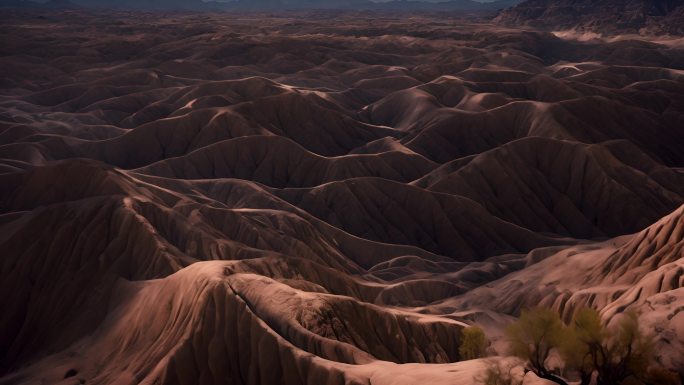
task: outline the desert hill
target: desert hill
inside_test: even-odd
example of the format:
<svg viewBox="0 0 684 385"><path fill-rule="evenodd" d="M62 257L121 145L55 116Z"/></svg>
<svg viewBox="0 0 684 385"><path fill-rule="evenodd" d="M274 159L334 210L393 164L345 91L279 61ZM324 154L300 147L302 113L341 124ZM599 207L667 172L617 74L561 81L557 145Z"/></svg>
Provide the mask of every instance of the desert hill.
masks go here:
<svg viewBox="0 0 684 385"><path fill-rule="evenodd" d="M516 6L501 12L496 17L495 21L506 24L530 25L557 30L566 30L589 31L613 34L618 33L636 33L640 32L682 34L682 15L684 3L680 0L630 0L626 1L618 0L583 0L579 1L563 0L528 0Z"/></svg>
<svg viewBox="0 0 684 385"><path fill-rule="evenodd" d="M191 384L475 384L489 362L481 359L464 361L459 349L463 327L481 326L492 341L491 355L505 356L503 329L528 306L543 305L558 311L567 320L581 306L595 307L607 323L629 310L641 312L645 331L656 333L657 363L684 376L682 321L684 191L684 54L677 42L640 37L580 40L542 30L505 27L446 12L313 11L169 12L12 7L0 12L0 64L5 71L0 87L0 383Z"/></svg>

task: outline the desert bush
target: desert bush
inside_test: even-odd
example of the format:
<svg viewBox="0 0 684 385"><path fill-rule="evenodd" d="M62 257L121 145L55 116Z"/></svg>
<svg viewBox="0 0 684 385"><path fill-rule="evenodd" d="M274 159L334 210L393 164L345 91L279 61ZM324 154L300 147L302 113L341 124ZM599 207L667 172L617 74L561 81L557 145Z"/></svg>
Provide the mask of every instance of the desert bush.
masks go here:
<svg viewBox="0 0 684 385"><path fill-rule="evenodd" d="M566 369L573 370L577 372L580 378L580 385L588 385L595 370L596 359L596 352L598 348L608 336L604 329L598 312L592 309L586 308L577 312L570 326L566 329L561 344L560 353L565 362Z"/></svg>
<svg viewBox="0 0 684 385"><path fill-rule="evenodd" d="M561 384L568 384L548 364L550 355L556 350L564 363L566 371L577 374L580 378L580 385L589 385L595 376L597 385L653 385L657 384L681 385L677 374L658 366L654 359L654 338L641 332L637 315L632 312L623 313L615 326L609 327L602 322L599 313L592 309L583 309L577 312L569 326L564 325L557 313L548 309L537 308L523 311L520 318L507 329L510 353L522 359L525 369L533 372L539 377ZM493 376L501 373L492 370L487 373Z"/></svg>
<svg viewBox="0 0 684 385"><path fill-rule="evenodd" d="M510 354L524 360L526 369L535 373L538 377L552 381L562 385L567 385L566 381L557 376L551 368L547 366L548 359L552 352L560 347L565 338L564 334L566 329L558 314L553 310L542 308L536 308L523 311L519 320L508 327L506 334L508 338Z"/></svg>
<svg viewBox="0 0 684 385"><path fill-rule="evenodd" d="M624 314L616 330L607 330L607 337L603 345L599 347L596 358L598 363L596 369L598 374L597 379L597 385L619 384L629 377L640 379L645 378L649 368L653 362L653 351L654 341L652 337L643 334L640 330L637 314L629 312Z"/></svg>
<svg viewBox="0 0 684 385"><path fill-rule="evenodd" d="M588 384L593 372L597 374L597 385L620 384L630 378L641 381L647 378L648 371L653 364L653 338L642 333L639 326L638 318L635 313L628 312L624 314L616 327L609 329L601 321L598 312L592 309L583 309L575 316L567 334L561 352L562 356L568 367L577 371L580 375L583 384Z"/></svg>
<svg viewBox="0 0 684 385"><path fill-rule="evenodd" d="M461 360L468 360L486 357L486 350L489 344L489 342L484 332L481 328L474 326L463 328L461 334L461 343L459 347L459 353Z"/></svg>
<svg viewBox="0 0 684 385"><path fill-rule="evenodd" d="M522 385L522 380L521 376L514 373L515 370L518 365L511 363L504 363L496 361L492 361L488 363L485 373L476 379L476 382L486 385Z"/></svg>

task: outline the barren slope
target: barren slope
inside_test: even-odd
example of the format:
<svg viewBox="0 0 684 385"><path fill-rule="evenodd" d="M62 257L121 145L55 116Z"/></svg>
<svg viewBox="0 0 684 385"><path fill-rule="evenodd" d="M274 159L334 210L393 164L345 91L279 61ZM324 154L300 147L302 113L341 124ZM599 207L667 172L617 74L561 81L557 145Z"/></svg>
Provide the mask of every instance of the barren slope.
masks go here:
<svg viewBox="0 0 684 385"><path fill-rule="evenodd" d="M0 242L0 384L58 383L133 384L358 384L473 383L485 361L460 362L458 347L462 327L475 323L486 329L500 354L502 328L525 307L540 304L555 307L567 317L580 306L597 307L608 321L626 309L642 310L647 327L659 331L659 361L682 372L683 243L684 161L684 54L680 46L637 39L575 41L544 32L501 27L448 14L304 11L279 13L136 12L2 8L0 22Z"/></svg>

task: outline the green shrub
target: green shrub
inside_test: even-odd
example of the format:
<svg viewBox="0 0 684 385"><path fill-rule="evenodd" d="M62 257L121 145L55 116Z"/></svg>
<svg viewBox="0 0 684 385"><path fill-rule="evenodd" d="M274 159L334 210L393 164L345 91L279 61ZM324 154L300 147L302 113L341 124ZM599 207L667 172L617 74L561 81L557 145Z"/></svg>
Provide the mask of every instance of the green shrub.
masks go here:
<svg viewBox="0 0 684 385"><path fill-rule="evenodd" d="M583 309L576 314L569 329L568 337L561 350L562 357L565 361L568 368L575 370L579 373L583 384L588 384L592 373L597 372L597 385L609 385L619 384L629 379L633 382L647 378L648 372L653 363L653 339L641 332L636 314L629 312L625 313L616 327L609 329L601 322L599 313L592 309Z"/></svg>
<svg viewBox="0 0 684 385"><path fill-rule="evenodd" d="M508 327L506 333L508 338L510 354L523 360L527 369L533 372L539 377L564 385L568 384L556 375L552 369L547 366L547 361L552 352L560 347L565 338L566 329L558 314L553 310L542 308L535 308L523 311L519 320Z"/></svg>
<svg viewBox="0 0 684 385"><path fill-rule="evenodd" d="M564 325L557 313L548 309L537 308L523 311L519 320L510 325L507 331L510 354L522 359L525 369L534 372L538 377L566 385L566 380L560 377L547 363L549 357L555 350L562 359L567 372L576 373L580 378L580 384L589 385L594 375L597 385L647 385L664 384L681 385L677 375L657 365L654 359L654 338L641 332L637 315L632 312L623 313L614 327L608 327L601 320L599 313L592 309L583 309L577 312L569 326ZM487 375L494 376L499 373L492 369Z"/></svg>
<svg viewBox="0 0 684 385"><path fill-rule="evenodd" d="M461 343L459 349L460 360L468 360L486 357L486 352L489 342L484 332L481 328L474 326L463 328L461 334Z"/></svg>
<svg viewBox="0 0 684 385"><path fill-rule="evenodd" d="M477 378L475 378L476 382L481 383L484 385L522 385L522 378L518 374L517 376L513 373L515 369L516 365L512 364L506 364L499 362L490 362L487 367L483 375Z"/></svg>

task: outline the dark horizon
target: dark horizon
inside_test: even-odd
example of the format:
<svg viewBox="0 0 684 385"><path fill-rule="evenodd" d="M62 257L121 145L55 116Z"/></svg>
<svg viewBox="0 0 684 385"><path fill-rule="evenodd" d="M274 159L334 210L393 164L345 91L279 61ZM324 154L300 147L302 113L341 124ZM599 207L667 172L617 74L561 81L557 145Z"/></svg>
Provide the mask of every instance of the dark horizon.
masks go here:
<svg viewBox="0 0 684 385"><path fill-rule="evenodd" d="M233 1L175 0L141 0L49 0L45 1L31 0L0 0L0 6L39 7L57 8L74 7L100 8L165 9L256 9L304 9L333 9L356 10L424 10L469 11L493 11L513 6L522 0L496 0L492 1L460 0L433 1L427 0L393 0L383 1L361 0L237 0Z"/></svg>

